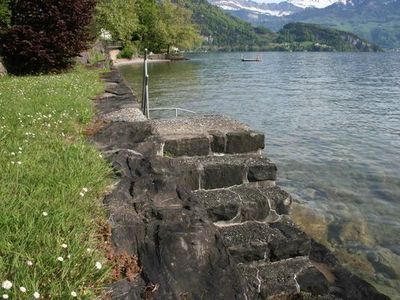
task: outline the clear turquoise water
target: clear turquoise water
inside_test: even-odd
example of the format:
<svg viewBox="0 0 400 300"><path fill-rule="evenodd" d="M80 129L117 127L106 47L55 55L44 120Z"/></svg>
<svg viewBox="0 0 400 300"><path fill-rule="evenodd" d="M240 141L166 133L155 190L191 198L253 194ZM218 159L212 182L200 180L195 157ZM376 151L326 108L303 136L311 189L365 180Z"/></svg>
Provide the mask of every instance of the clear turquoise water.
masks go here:
<svg viewBox="0 0 400 300"><path fill-rule="evenodd" d="M400 182L400 53L259 53L264 58L262 63L244 63L240 61L241 56L252 57L258 53L216 53L191 55L191 62L153 64L149 67L151 107L175 106L203 113L225 114L247 123L267 135L267 154L278 165L280 184L325 217L328 223L327 240L334 248L339 248L365 259L375 270L366 277L395 299L400 299ZM142 66L122 66L122 71L136 91L140 91Z"/></svg>

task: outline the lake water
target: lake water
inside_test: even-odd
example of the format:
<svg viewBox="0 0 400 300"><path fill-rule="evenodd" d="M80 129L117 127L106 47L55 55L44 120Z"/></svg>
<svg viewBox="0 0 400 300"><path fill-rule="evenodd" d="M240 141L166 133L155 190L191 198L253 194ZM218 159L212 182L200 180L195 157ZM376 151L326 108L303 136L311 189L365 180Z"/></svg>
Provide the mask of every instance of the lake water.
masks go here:
<svg viewBox="0 0 400 300"><path fill-rule="evenodd" d="M201 113L225 114L248 124L266 134L266 154L277 164L279 171L279 183L299 199L301 205L295 208L294 217L305 230L330 247L348 267L371 282L379 289L396 299L400 299L400 79L400 53L214 53L191 55L191 61L150 65L150 99L152 107L181 107ZM142 68L136 65L120 67L135 91L140 91ZM262 56L263 61L258 63L244 63L240 61L242 55L247 57Z"/></svg>

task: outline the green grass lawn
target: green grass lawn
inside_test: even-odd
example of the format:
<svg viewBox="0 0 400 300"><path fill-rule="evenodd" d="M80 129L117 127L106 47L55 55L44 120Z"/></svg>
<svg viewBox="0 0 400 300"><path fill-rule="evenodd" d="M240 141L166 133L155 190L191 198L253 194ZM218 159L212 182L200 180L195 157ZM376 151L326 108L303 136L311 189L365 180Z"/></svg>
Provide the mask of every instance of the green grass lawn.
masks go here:
<svg viewBox="0 0 400 300"><path fill-rule="evenodd" d="M35 299L40 293L40 299L73 299L76 293L76 299L94 299L103 292L102 288L109 272L104 253L96 236L99 231L99 224L106 218L101 205L102 195L110 179L111 170L99 153L85 141L82 132L84 126L94 117L90 99L101 91L103 86L98 78L99 72L79 68L69 73L46 76L8 77L0 78L0 259L0 283L6 287L12 283L12 287L8 290L0 286L0 297L12 299Z"/></svg>

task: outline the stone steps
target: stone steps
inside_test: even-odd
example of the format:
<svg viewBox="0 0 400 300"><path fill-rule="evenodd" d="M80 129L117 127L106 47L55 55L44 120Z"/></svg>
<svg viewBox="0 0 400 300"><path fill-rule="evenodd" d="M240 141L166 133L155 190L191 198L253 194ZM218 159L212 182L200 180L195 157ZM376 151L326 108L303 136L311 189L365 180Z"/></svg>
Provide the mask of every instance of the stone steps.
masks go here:
<svg viewBox="0 0 400 300"><path fill-rule="evenodd" d="M272 224L260 222L251 221L240 223L218 226L220 232L225 245L232 256L237 262L265 261L269 262L301 256L308 256L310 251L311 239L300 230L286 217L281 220Z"/></svg>
<svg viewBox="0 0 400 300"><path fill-rule="evenodd" d="M275 185L277 168L270 160L258 153L264 146L264 136L252 131L244 125L225 118L203 118L189 119L159 120L151 123L163 143L162 150L163 155L171 157L172 163L188 171L183 177L196 176L190 182L199 182L198 187L193 187L189 200L195 206L202 207L216 227L225 247L241 275L247 299L291 299L300 293L300 287L295 277L307 269L313 269L308 257L311 243L309 238L286 217L292 202L291 196Z"/></svg>
<svg viewBox="0 0 400 300"><path fill-rule="evenodd" d="M214 222L230 222L235 223L249 221L258 221L273 222L279 219L280 215L288 213L293 198L287 192L276 186L260 186L249 183L228 188L209 190L199 190L192 192L191 199L197 202L205 208L210 219Z"/></svg>
<svg viewBox="0 0 400 300"><path fill-rule="evenodd" d="M173 159L173 164L180 166L186 166L197 170L199 178L199 185L198 189L204 189L206 190L224 188L251 182L262 182L262 184L275 185L277 169L275 164L265 157L261 155L240 154L242 155L203 156L189 157L181 157Z"/></svg>
<svg viewBox="0 0 400 300"><path fill-rule="evenodd" d="M164 156L176 157L183 156L195 156L210 155L214 153L224 153L229 154L258 152L264 148L264 134L252 130L246 125L223 116L202 116L185 119L170 119L152 120L151 123L157 135L158 134L163 142L163 152Z"/></svg>
<svg viewBox="0 0 400 300"><path fill-rule="evenodd" d="M328 293L329 285L323 275L316 270L307 256L299 256L275 262L261 262L245 264L238 264L238 268L244 281L247 299L277 299L281 300L298 299L338 299L332 296L321 297L317 295L323 295ZM309 298L301 298L300 293L309 293Z"/></svg>
<svg viewBox="0 0 400 300"><path fill-rule="evenodd" d="M335 300L340 299L330 294L330 284L323 274L315 267L309 257L311 245L310 240L304 233L299 230L292 231L295 225L286 220L277 227L287 227L284 231L264 223L249 222L222 227L220 229L223 241L234 261L241 276L245 291L246 299L313 299ZM288 229L293 234L288 234Z"/></svg>

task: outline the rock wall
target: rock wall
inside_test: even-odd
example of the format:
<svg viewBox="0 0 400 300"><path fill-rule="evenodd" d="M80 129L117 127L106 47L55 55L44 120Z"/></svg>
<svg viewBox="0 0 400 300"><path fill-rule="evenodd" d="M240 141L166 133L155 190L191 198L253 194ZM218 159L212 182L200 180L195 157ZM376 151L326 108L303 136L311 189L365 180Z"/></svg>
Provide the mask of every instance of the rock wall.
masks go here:
<svg viewBox="0 0 400 300"><path fill-rule="evenodd" d="M1 77L7 74L7 70L6 69L0 60L0 77Z"/></svg>
<svg viewBox="0 0 400 300"><path fill-rule="evenodd" d="M130 276L121 279L111 285L113 299L336 299L389 299L364 281L347 271L325 247L312 240L293 223L288 216L292 201L291 196L275 184L277 167L261 151L264 147L264 136L245 125L221 116L206 116L182 119L148 121L141 114L135 98L116 69L115 70L103 76L106 86L106 92L96 103L100 120L95 124L102 124L90 139L107 157L114 168L119 180L114 189L104 200L112 229L111 239L116 252L120 254L138 257L142 272L134 279Z"/></svg>

